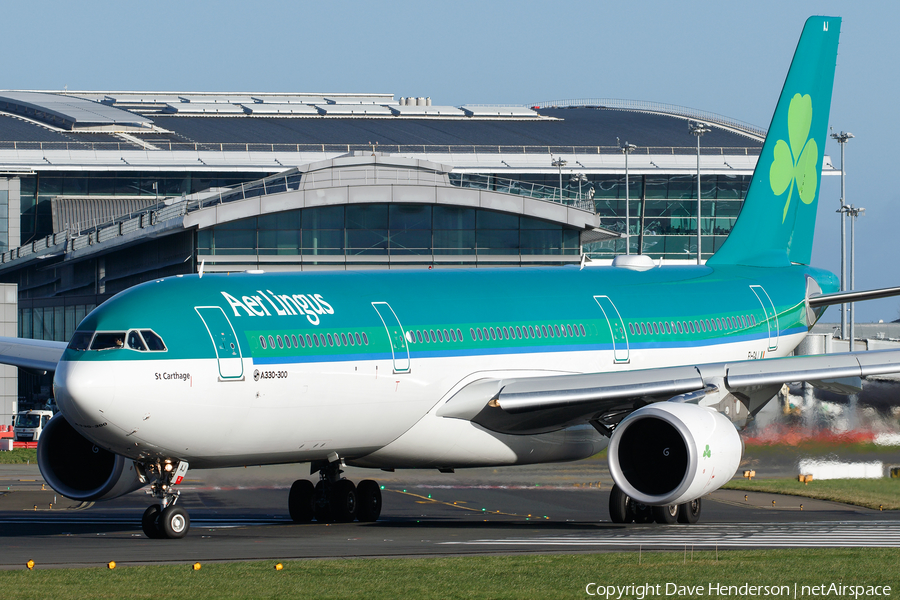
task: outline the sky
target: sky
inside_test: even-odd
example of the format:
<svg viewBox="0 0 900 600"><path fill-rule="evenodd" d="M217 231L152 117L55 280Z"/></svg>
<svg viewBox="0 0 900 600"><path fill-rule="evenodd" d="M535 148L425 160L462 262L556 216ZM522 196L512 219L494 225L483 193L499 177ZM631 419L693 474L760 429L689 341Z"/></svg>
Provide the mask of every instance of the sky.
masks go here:
<svg viewBox="0 0 900 600"><path fill-rule="evenodd" d="M856 226L856 290L900 285L897 236L900 223L900 187L892 184L900 122L895 107L900 96L900 76L894 66L900 54L900 38L895 31L900 5L895 2L770 1L742 2L603 1L463 0L444 2L396 0L372 2L282 0L145 2L92 0L4 2L4 55L0 89L392 93L396 96L430 96L436 105L526 103L579 98L606 98L650 100L710 111L767 128L805 18L816 13L843 18L830 122L834 130L854 133L846 149L846 201L867 210ZM836 272L840 271L839 177L825 177L821 188L813 265ZM857 322L900 319L900 299L886 299L857 304ZM836 166L841 162L838 144L830 140L825 148ZM839 321L837 310L831 307L822 320Z"/></svg>

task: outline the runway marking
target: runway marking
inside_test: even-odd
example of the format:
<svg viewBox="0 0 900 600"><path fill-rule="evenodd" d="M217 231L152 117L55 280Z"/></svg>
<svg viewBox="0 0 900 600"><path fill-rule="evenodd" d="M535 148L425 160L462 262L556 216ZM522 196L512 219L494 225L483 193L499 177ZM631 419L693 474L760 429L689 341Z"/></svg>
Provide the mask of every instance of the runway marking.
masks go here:
<svg viewBox="0 0 900 600"><path fill-rule="evenodd" d="M726 547L730 548L779 547L803 548L854 547L900 547L900 523L894 521L806 523L800 524L745 524L673 525L662 528L633 528L599 531L589 534L578 534L559 536L516 537L440 543L451 545L533 546L599 547L605 546L628 547L641 546L645 548L660 547Z"/></svg>
<svg viewBox="0 0 900 600"><path fill-rule="evenodd" d="M140 525L139 520L132 517L76 517L70 514L56 518L47 516L25 517L5 517L0 520L0 525L17 524L103 525L114 524L134 528ZM286 518L282 519L276 518L219 518L213 519L205 518L191 518L191 526L203 528L227 528L274 524L291 524L290 520ZM38 511L38 514L47 514L51 511ZM33 515L34 511L27 511Z"/></svg>
<svg viewBox="0 0 900 600"><path fill-rule="evenodd" d="M384 489L388 491L420 499L415 502L418 504L437 504L472 512L488 515L500 515L518 517L528 519L547 519L550 517L535 517L530 514L526 515L501 511L487 510L485 508L479 509L461 505L467 503L463 501L443 501L402 490Z"/></svg>

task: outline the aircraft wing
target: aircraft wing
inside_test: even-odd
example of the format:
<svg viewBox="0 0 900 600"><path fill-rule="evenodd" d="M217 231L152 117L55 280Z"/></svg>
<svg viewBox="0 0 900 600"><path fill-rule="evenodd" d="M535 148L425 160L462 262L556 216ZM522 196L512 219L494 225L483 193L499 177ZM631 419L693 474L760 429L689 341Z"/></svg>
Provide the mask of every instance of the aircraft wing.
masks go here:
<svg viewBox="0 0 900 600"><path fill-rule="evenodd" d="M40 372L54 372L58 362L67 346L67 342L61 342L8 337L0 337L0 363Z"/></svg>
<svg viewBox="0 0 900 600"><path fill-rule="evenodd" d="M753 360L617 372L506 379L485 379L466 386L446 402L438 411L439 416L468 419L494 431L523 434L544 432L579 424L589 423L611 428L631 412L649 403L674 399L691 402L714 392L731 394L745 404L750 414L755 414L785 383L805 381L819 388L843 394L855 393L861 390L861 377L878 374L900 373L900 350L875 351Z"/></svg>

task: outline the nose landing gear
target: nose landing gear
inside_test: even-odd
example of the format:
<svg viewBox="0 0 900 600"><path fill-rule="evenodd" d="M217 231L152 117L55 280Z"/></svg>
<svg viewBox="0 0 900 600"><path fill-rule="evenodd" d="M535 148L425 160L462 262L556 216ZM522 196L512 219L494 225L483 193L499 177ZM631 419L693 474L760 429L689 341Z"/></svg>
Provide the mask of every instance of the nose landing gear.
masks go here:
<svg viewBox="0 0 900 600"><path fill-rule="evenodd" d="M153 496L159 500L159 504L152 505L144 512L141 522L143 531L148 538L155 539L180 539L186 535L190 527L190 519L186 510L176 504L180 496L180 491L172 489L182 481L190 465L185 461L174 462L166 459L166 461L143 465L144 476L148 479L152 479L151 490Z"/></svg>
<svg viewBox="0 0 900 600"><path fill-rule="evenodd" d="M345 478L341 478L340 460L335 456L329 462L319 465L320 479L315 486L307 480L298 480L293 483L289 495L288 503L290 516L295 523L309 523L314 517L317 522L323 523L360 521L365 522L375 522L380 515L382 499L380 486L373 480L363 480L357 485Z"/></svg>

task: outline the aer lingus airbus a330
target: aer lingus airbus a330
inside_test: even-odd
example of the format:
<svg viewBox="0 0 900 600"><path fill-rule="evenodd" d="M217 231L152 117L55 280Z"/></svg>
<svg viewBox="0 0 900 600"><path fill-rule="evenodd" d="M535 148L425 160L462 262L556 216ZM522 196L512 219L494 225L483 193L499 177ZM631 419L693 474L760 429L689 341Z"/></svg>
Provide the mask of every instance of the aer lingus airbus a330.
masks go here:
<svg viewBox="0 0 900 600"><path fill-rule="evenodd" d="M737 470L743 449L738 431L786 382L803 381L847 393L858 390L863 375L900 371L900 352L873 352L788 358L828 304L866 297L866 293L839 294L835 275L809 266L840 28L839 18L813 17L805 25L740 216L723 247L703 266L656 266L645 258L624 257L609 267L377 272L258 273L174 277L141 284L115 296L85 317L68 345L7 339L0 348L5 363L55 371L54 390L60 411L41 436L37 459L46 482L61 495L88 502L113 498L149 485L158 503L148 507L141 524L148 537L182 538L190 526L176 489L188 469L309 462L319 481L294 481L287 503L294 521L373 521L381 514L381 495L376 481L352 482L341 477L341 464L384 469L424 468L441 470L579 460L607 447L614 486L608 511L617 523L652 516L661 522L696 522L702 496L725 484ZM869 297L899 293L893 289L868 292Z"/></svg>

